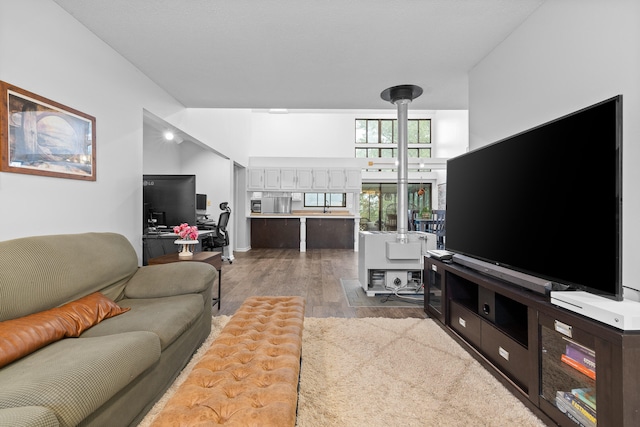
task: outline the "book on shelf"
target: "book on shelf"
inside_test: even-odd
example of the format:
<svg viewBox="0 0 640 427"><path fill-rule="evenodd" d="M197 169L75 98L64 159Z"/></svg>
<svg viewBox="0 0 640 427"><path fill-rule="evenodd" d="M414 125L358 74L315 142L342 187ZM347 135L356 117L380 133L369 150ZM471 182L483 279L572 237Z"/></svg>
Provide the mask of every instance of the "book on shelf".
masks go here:
<svg viewBox="0 0 640 427"><path fill-rule="evenodd" d="M586 366L579 362L571 358L565 354L561 354L561 361L570 366L576 370L586 375L595 381L596 375L595 371Z"/></svg>
<svg viewBox="0 0 640 427"><path fill-rule="evenodd" d="M597 421L595 417L588 416L571 403L570 396L574 396L570 392L558 391L556 393L556 407L575 423L583 427L597 427Z"/></svg>
<svg viewBox="0 0 640 427"><path fill-rule="evenodd" d="M578 398L574 393L567 391L563 392L563 398L573 407L581 414L594 423L596 423L596 411L587 405Z"/></svg>
<svg viewBox="0 0 640 427"><path fill-rule="evenodd" d="M595 352L591 349L573 341L565 339L567 341L566 345L565 354L569 357L578 362L595 371L596 367L596 357Z"/></svg>
<svg viewBox="0 0 640 427"><path fill-rule="evenodd" d="M596 408L596 397L595 390L590 387L584 388L575 388L570 391L595 412Z"/></svg>

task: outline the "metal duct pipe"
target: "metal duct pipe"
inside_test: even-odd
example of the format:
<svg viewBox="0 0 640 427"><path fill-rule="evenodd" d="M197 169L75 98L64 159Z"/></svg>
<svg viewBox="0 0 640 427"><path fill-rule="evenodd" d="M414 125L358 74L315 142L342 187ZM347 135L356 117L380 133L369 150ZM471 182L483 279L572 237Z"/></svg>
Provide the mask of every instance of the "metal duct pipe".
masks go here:
<svg viewBox="0 0 640 427"><path fill-rule="evenodd" d="M381 94L381 98L396 105L398 113L398 185L397 189L398 193L397 198L397 241L401 243L408 243L408 140L407 136L408 130L408 104L414 99L420 96L423 91L419 86L411 85L401 85L385 89Z"/></svg>

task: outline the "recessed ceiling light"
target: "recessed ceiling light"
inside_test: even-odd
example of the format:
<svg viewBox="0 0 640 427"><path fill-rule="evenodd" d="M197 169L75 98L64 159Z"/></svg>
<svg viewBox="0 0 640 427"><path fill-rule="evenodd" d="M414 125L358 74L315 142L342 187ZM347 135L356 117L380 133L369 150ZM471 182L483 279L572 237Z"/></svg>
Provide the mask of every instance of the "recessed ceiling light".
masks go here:
<svg viewBox="0 0 640 427"><path fill-rule="evenodd" d="M169 141L172 141L174 139L174 135L171 131L168 131L164 132L164 138Z"/></svg>
<svg viewBox="0 0 640 427"><path fill-rule="evenodd" d="M273 108L269 109L269 111L270 114L286 114L288 113L288 109L284 108Z"/></svg>

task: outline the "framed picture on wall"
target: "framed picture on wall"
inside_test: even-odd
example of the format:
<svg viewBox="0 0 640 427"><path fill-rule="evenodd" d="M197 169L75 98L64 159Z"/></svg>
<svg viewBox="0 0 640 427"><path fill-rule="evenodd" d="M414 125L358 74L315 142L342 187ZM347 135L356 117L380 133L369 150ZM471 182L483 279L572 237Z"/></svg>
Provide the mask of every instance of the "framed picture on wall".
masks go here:
<svg viewBox="0 0 640 427"><path fill-rule="evenodd" d="M4 82L0 81L0 152L1 156L0 171L93 181L96 181L96 134L95 129L96 121L94 117Z"/></svg>

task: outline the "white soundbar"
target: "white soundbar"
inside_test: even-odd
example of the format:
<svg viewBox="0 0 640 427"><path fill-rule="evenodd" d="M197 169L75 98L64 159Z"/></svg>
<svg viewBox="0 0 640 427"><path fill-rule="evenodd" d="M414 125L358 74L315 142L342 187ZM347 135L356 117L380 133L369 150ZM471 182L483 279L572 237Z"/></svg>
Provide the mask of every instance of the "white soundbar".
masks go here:
<svg viewBox="0 0 640 427"><path fill-rule="evenodd" d="M553 291L550 293L551 299L551 303L553 304L622 330L640 330L640 302L629 300L616 301L593 294L582 291Z"/></svg>

